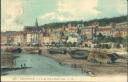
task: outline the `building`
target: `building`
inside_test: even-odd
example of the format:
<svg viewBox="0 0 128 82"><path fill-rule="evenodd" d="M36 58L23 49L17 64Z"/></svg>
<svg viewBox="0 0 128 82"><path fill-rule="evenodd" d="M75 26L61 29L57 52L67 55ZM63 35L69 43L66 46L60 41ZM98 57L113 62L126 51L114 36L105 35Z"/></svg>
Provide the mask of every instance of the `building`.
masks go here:
<svg viewBox="0 0 128 82"><path fill-rule="evenodd" d="M102 34L104 36L112 36L113 35L112 28L111 26L107 26L101 27L101 26L98 28L97 35Z"/></svg>
<svg viewBox="0 0 128 82"><path fill-rule="evenodd" d="M27 32L26 37L26 44L38 44L39 41L38 37L38 33L36 32Z"/></svg>
<svg viewBox="0 0 128 82"><path fill-rule="evenodd" d="M116 25L115 31L113 35L115 36L113 37L124 37L128 35L128 23L126 22L117 24Z"/></svg>
<svg viewBox="0 0 128 82"><path fill-rule="evenodd" d="M60 35L57 33L51 33L51 34L50 38L51 42L55 42L56 43L60 42Z"/></svg>
<svg viewBox="0 0 128 82"><path fill-rule="evenodd" d="M75 43L76 42L77 43L78 42L78 38L77 37L73 37L69 36L67 42L68 44L68 42Z"/></svg>
<svg viewBox="0 0 128 82"><path fill-rule="evenodd" d="M28 44L32 44L30 45L35 44L39 44L39 34L40 34L42 30L38 25L38 23L36 19L35 26L25 26L24 30L26 33L26 43Z"/></svg>
<svg viewBox="0 0 128 82"><path fill-rule="evenodd" d="M85 35L87 40L92 40L95 35L96 35L98 31L98 27L96 26L86 26L83 28L81 28L81 35Z"/></svg>
<svg viewBox="0 0 128 82"><path fill-rule="evenodd" d="M6 36L5 32L1 32L1 46L3 43L3 45L7 44L7 34Z"/></svg>
<svg viewBox="0 0 128 82"><path fill-rule="evenodd" d="M18 33L17 31L14 37L14 44L18 45L22 45L22 46L26 44L26 32L22 31L19 31Z"/></svg>
<svg viewBox="0 0 128 82"><path fill-rule="evenodd" d="M77 27L73 26L70 24L69 23L67 28L65 28L66 33L67 32L76 33L77 31Z"/></svg>
<svg viewBox="0 0 128 82"><path fill-rule="evenodd" d="M60 42L60 38L58 34L56 33L41 33L40 36L40 41L41 45L50 44L53 42L57 43Z"/></svg>
<svg viewBox="0 0 128 82"><path fill-rule="evenodd" d="M72 33L74 34L70 34L68 37L67 42L76 43L80 42L80 38L78 34L76 33Z"/></svg>
<svg viewBox="0 0 128 82"><path fill-rule="evenodd" d="M16 32L17 31L6 31L5 34L7 38L7 44L9 45L13 45L14 44L14 40Z"/></svg>
<svg viewBox="0 0 128 82"><path fill-rule="evenodd" d="M50 43L50 35L47 33L41 33L40 36L40 43L42 46L46 44Z"/></svg>

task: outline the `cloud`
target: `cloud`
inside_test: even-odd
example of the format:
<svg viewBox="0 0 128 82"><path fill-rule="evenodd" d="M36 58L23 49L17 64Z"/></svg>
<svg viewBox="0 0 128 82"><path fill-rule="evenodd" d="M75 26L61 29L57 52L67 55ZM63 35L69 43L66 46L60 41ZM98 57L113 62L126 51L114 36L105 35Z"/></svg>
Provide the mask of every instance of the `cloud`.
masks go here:
<svg viewBox="0 0 128 82"><path fill-rule="evenodd" d="M97 16L99 13L100 12L96 9L98 0L62 0L58 3L57 7L57 11L61 13L67 13L73 16L79 17L87 15L85 16Z"/></svg>
<svg viewBox="0 0 128 82"><path fill-rule="evenodd" d="M41 19L45 21L49 21L50 20L50 21L54 20L52 21L64 21L77 20L88 19L93 17L93 18L97 17L100 12L96 9L97 5L97 1L99 0L60 0L56 5L56 9L54 11L44 14L40 16L39 15L39 19ZM46 19L50 19L49 20L48 20Z"/></svg>
<svg viewBox="0 0 128 82"><path fill-rule="evenodd" d="M112 1L108 0L59 0L57 4L56 5L56 9L54 11L46 13L39 17L41 20L46 22L47 21L51 22L58 21L62 21L79 20L88 20L98 18L111 17L123 15L126 15L126 0L110 0Z"/></svg>
<svg viewBox="0 0 128 82"><path fill-rule="evenodd" d="M5 29L6 27L6 30L10 30L11 29L16 30L15 26L16 27L17 27L21 26L22 22L20 19L20 18L23 14L23 7L21 2L19 1L13 0L9 1L11 0L4 0L6 1L2 1L2 8L3 18L2 16L3 20L4 21L2 26L3 26L1 30Z"/></svg>
<svg viewBox="0 0 128 82"><path fill-rule="evenodd" d="M51 13L47 13L43 15L38 17L39 19L44 20L46 21L43 23L47 23L61 21L66 21L73 20L73 17L69 16L64 16L64 15L57 12L49 12Z"/></svg>
<svg viewBox="0 0 128 82"><path fill-rule="evenodd" d="M21 29L22 23L23 22L24 25L32 25L35 18L36 17L40 18L39 19L39 22L42 24L54 22L65 21L72 21L85 20L89 20L97 18L111 17L123 15L126 15L126 0L53 0L53 3L49 1L52 1L50 0L29 0L2 0L1 3L1 11L2 11L1 15L2 21L1 20L2 26L1 30L6 28L6 30L12 29L17 30ZM25 21L22 21L23 19Z"/></svg>
<svg viewBox="0 0 128 82"><path fill-rule="evenodd" d="M14 17L21 16L23 13L23 8L21 3L19 2L14 2L10 1L12 2L9 1L4 3L5 14L7 14L9 16Z"/></svg>
<svg viewBox="0 0 128 82"><path fill-rule="evenodd" d="M106 0L99 0L98 3L98 9L101 13L100 12L100 17L111 17L123 15L126 15L127 9L126 11L127 7L127 3L126 0L110 0L112 1Z"/></svg>
<svg viewBox="0 0 128 82"><path fill-rule="evenodd" d="M117 0L116 6L118 13L122 15L126 15L127 13L127 1L125 0Z"/></svg>

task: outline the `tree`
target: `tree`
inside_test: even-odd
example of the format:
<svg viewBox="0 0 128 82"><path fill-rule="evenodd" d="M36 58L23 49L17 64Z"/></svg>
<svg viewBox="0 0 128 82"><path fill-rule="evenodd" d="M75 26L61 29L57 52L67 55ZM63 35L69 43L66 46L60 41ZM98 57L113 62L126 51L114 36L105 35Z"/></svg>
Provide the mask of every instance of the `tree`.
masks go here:
<svg viewBox="0 0 128 82"><path fill-rule="evenodd" d="M124 43L128 43L128 35L124 37Z"/></svg>
<svg viewBox="0 0 128 82"><path fill-rule="evenodd" d="M124 41L123 42L125 46L127 49L128 52L128 34L125 38L124 36Z"/></svg>
<svg viewBox="0 0 128 82"><path fill-rule="evenodd" d="M70 42L68 42L67 45L67 47L72 47L72 43Z"/></svg>
<svg viewBox="0 0 128 82"><path fill-rule="evenodd" d="M104 37L100 32L99 35L97 35L94 39L94 43L99 43L104 42L105 35Z"/></svg>

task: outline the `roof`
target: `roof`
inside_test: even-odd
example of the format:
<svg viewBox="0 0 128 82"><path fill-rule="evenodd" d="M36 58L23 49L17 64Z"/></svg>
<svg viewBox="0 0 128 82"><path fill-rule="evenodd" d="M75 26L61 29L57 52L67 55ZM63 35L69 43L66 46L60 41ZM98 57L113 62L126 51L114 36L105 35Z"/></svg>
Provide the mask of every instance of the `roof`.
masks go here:
<svg viewBox="0 0 128 82"><path fill-rule="evenodd" d="M21 34L26 34L26 32L24 31L20 31L15 33L18 35Z"/></svg>
<svg viewBox="0 0 128 82"><path fill-rule="evenodd" d="M24 31L35 31L42 30L42 28L40 27L36 28L35 26L25 26L24 29Z"/></svg>
<svg viewBox="0 0 128 82"><path fill-rule="evenodd" d="M124 22L122 23L118 23L115 25L123 25L126 24L124 25L128 24L128 22Z"/></svg>
<svg viewBox="0 0 128 82"><path fill-rule="evenodd" d="M99 28L99 31L108 31L112 30L112 28Z"/></svg>
<svg viewBox="0 0 128 82"><path fill-rule="evenodd" d="M9 36L10 35L11 36L16 34L16 31L7 31L5 32L1 32L1 35L5 35Z"/></svg>

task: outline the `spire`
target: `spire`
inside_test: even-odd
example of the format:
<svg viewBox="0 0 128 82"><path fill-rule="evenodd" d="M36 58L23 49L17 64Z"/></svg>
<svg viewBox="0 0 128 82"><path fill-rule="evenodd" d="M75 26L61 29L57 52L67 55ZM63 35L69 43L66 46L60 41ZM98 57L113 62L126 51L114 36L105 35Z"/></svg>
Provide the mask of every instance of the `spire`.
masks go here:
<svg viewBox="0 0 128 82"><path fill-rule="evenodd" d="M35 26L38 27L38 21L36 17L36 19Z"/></svg>

